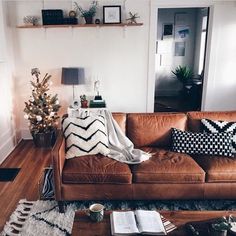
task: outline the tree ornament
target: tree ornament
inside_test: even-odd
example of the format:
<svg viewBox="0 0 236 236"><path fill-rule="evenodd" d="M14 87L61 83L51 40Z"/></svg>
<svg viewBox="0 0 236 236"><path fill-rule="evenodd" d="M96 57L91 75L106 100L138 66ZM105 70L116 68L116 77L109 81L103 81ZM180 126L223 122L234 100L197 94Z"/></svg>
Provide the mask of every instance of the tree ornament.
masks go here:
<svg viewBox="0 0 236 236"><path fill-rule="evenodd" d="M43 120L42 119L42 117L40 116L36 116L36 120L39 121Z"/></svg>

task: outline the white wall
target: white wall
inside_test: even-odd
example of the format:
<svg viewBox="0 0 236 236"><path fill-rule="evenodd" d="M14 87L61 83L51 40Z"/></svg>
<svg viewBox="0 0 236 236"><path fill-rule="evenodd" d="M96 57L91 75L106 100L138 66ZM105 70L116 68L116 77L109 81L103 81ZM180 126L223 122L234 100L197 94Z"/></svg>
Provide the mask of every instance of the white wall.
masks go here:
<svg viewBox="0 0 236 236"><path fill-rule="evenodd" d="M204 110L236 110L236 77L235 73L236 59L236 45L235 41L236 37L236 3L227 3L215 4L212 14L212 23L213 21L212 36L211 45L209 48L209 52L207 56L207 60L209 61L209 67L206 68L207 74L207 78L208 78L204 92L204 100L205 104L203 107Z"/></svg>
<svg viewBox="0 0 236 236"><path fill-rule="evenodd" d="M4 35L5 37L4 30L3 16L2 5L2 1L0 1L0 63L4 62L5 60L5 44Z"/></svg>
<svg viewBox="0 0 236 236"><path fill-rule="evenodd" d="M15 112L13 104L14 94L14 79L12 73L12 63L11 59L12 57L8 37L8 30L5 23L5 16L3 13L5 9L5 5L0 0L0 42L1 46L0 57L0 105L1 103L0 110L0 165L7 155L12 151L19 140L19 136L18 138L15 126Z"/></svg>
<svg viewBox="0 0 236 236"><path fill-rule="evenodd" d="M12 34L13 45L10 46L14 50L15 68L8 71L5 81L12 81L0 88L5 93L10 90L15 96L15 107L10 109L16 112L16 122L17 130L21 132L23 138L30 138L27 123L23 118L24 101L29 98L31 91L29 83L31 78L30 71L32 67L39 67L42 73L48 72L53 75L52 79L54 84L52 88L52 93L58 93L63 107L61 114L65 112L72 99L72 87L60 85L60 78L61 68L67 66L73 66L86 67L87 84L76 88L77 97L83 93L93 96L93 83L94 75L99 75L102 85L101 91L111 111L138 112L153 111L155 82L153 64L155 57L155 51L154 47L156 34L153 26L155 17L152 8L150 16L150 1L144 0L126 0L126 11L132 10L139 13L144 26L127 28L126 32L121 28L103 28L99 30L95 28L61 29L48 29L45 34L44 29L16 29L15 25L22 24L22 20L25 15L40 15L40 10L43 6L41 1L7 1L8 8L6 12L8 16L7 25ZM234 79L235 55L236 46L234 42L236 31L235 25L236 19L234 3L216 3L213 13L212 45L207 56L210 65L206 70L206 77L208 81L204 94L205 110L231 110L236 109L235 96L236 79ZM157 0L157 6L162 7L167 5L173 8L184 3L188 7L198 6L200 1L190 1ZM45 8L62 8L68 11L71 7L71 1L48 1L45 2ZM1 130L11 126L9 111L1 114L1 123L5 115L6 122L1 126ZM123 1L100 1L100 4L123 4ZM9 71L14 71L16 90L12 92L14 85ZM207 0L204 6L212 5L213 1ZM84 6L91 1L80 1ZM12 101L8 101L9 106L12 107ZM154 41L149 41L149 38L153 39L154 34Z"/></svg>
<svg viewBox="0 0 236 236"><path fill-rule="evenodd" d="M149 6L145 0L138 0L136 1L127 1L126 8L127 12L131 10L139 13L140 17L139 21L145 24L140 27L132 27L122 28L118 27L99 28L75 28L74 30L62 28L58 29L47 29L46 33L43 29L16 29L14 34L15 42L14 48L15 52L16 70L16 84L18 92L20 126L23 132L23 137L27 137L28 130L27 123L23 118L24 101L28 99L31 92L29 83L31 78L30 71L32 67L37 67L41 69L43 73L49 72L52 76L53 84L52 93L58 93L63 107L61 114L65 112L72 99L72 86L63 86L60 84L62 67L73 66L85 67L86 85L80 85L76 87L76 91L77 97L82 94L93 95L93 81L97 75L101 81L101 93L106 101L108 106L111 111L131 112L146 112L148 52L149 22ZM41 2L8 2L9 9L14 17L11 18L9 23L14 27L18 24L22 24L22 20L24 16L33 14L40 15L40 11L42 7ZM45 2L45 8L61 8L68 11L71 6L71 2L51 2ZM116 1L117 4L123 4L123 1ZM106 2L100 1L100 5L108 3ZM113 1L108 4L115 4Z"/></svg>

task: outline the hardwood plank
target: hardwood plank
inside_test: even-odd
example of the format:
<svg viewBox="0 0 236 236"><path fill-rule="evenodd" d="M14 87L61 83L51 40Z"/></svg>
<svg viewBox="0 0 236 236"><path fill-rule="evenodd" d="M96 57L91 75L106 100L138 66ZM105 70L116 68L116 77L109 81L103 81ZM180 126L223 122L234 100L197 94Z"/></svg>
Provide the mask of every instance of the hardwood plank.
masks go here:
<svg viewBox="0 0 236 236"><path fill-rule="evenodd" d="M38 190L38 183L45 167L50 166L51 162L51 158L50 154L52 149L42 149L34 147L33 142L31 141L22 141L16 148L7 158L1 165L0 167L11 168L22 168L18 174L13 182L0 182L0 232L1 232L5 223L9 218L9 217L16 207L20 199L35 200L39 199Z"/></svg>

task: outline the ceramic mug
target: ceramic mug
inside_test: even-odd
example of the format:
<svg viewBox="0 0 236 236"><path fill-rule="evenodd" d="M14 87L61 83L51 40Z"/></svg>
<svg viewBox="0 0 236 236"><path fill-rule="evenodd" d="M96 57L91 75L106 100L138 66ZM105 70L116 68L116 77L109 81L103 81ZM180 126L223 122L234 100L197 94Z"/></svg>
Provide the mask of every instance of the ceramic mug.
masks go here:
<svg viewBox="0 0 236 236"><path fill-rule="evenodd" d="M104 206L102 204L94 203L96 204L92 204L89 208L88 211L88 215L92 221L99 222L103 220L104 214Z"/></svg>

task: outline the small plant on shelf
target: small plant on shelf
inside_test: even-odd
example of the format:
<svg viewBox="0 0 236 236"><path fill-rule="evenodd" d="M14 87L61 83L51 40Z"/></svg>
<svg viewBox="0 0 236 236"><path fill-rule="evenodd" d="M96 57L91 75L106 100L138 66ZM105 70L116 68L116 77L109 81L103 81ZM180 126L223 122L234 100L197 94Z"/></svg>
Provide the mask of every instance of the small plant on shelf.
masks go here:
<svg viewBox="0 0 236 236"><path fill-rule="evenodd" d="M126 19L128 24L137 24L136 18L137 19L141 17L137 14L139 13L135 13L129 12L129 18Z"/></svg>
<svg viewBox="0 0 236 236"><path fill-rule="evenodd" d="M98 5L98 1L93 1L90 6L88 10L84 10L81 6L79 6L77 2L74 2L75 6L75 11L79 11L81 16L85 19L87 25L88 24L92 24L93 22L93 17L95 16L97 9Z"/></svg>
<svg viewBox="0 0 236 236"><path fill-rule="evenodd" d="M55 133L57 125L57 120L59 119L58 112L60 108L59 101L57 95L52 96L48 93L51 82L50 79L52 75L46 74L41 80L40 76L40 72L38 68L31 69L31 73L34 78L31 82L32 90L32 94L29 100L25 104L24 112L25 112L24 118L29 121L29 126L31 134L32 134L35 145L39 147L49 147L53 142L55 138Z"/></svg>
<svg viewBox="0 0 236 236"><path fill-rule="evenodd" d="M82 95L80 96L81 108L88 108L88 101L86 95Z"/></svg>

